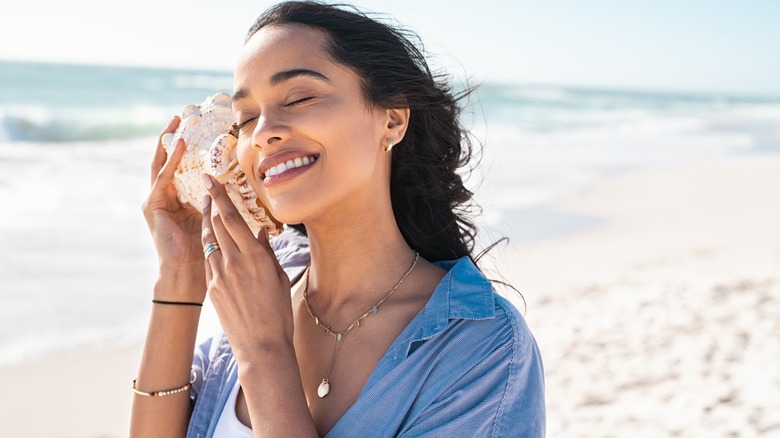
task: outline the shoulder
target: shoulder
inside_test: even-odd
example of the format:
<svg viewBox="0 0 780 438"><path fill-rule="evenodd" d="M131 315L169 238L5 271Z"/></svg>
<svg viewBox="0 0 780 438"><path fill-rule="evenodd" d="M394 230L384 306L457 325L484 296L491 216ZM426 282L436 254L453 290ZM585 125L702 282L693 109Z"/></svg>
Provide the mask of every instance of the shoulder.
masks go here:
<svg viewBox="0 0 780 438"><path fill-rule="evenodd" d="M532 356L538 349L536 342L522 315L514 304L496 292L493 285L469 258L465 257L442 266L449 269L424 311L426 334L432 334L441 329L444 337L457 336L465 336L472 343L478 343L496 353L501 352L515 359L525 356Z"/></svg>
<svg viewBox="0 0 780 438"><path fill-rule="evenodd" d="M441 333L442 341L452 345L454 354L466 354L483 362L487 361L497 368L504 370L507 380L526 379L543 380L543 370L540 351L537 343L524 318L515 305L500 295L493 293L493 313L490 317L474 318L466 318L451 320L447 328Z"/></svg>
<svg viewBox="0 0 780 438"><path fill-rule="evenodd" d="M451 385L438 401L455 401L469 412L482 412L471 419L472 424L481 424L479 435L506 436L539 436L544 430L545 414L543 365L539 348L522 314L510 301L496 292L492 284L471 260L461 259L453 265L442 290L447 292L448 323L438 343L448 346L442 349L450 351L445 360L446 366L458 374L450 373ZM518 435L519 430L527 431Z"/></svg>
<svg viewBox="0 0 780 438"><path fill-rule="evenodd" d="M508 347L502 359L506 361L507 366L506 373L505 390L495 417L493 436L506 436L523 429L528 432L522 436L543 436L546 422L544 390L544 372L541 354L537 343L526 323L525 319L514 305L505 298L497 294L495 296L496 310L495 324L506 326L509 333L503 341Z"/></svg>
<svg viewBox="0 0 780 438"><path fill-rule="evenodd" d="M522 315L512 303L491 291L491 316L451 319L446 328L421 344L409 355L421 368L416 377L425 376L415 406L417 415L412 416L404 429L404 436L457 436L462 432L475 436L515 436L532 437L543 436L545 424L544 381L541 357L537 344Z"/></svg>
<svg viewBox="0 0 780 438"><path fill-rule="evenodd" d="M524 356L529 357L533 356L538 353L538 346L534 337L527 324L525 319L515 305L506 298L494 292L495 312L495 316L493 322L497 329L501 328L506 334L502 340L511 348L514 358L518 359Z"/></svg>

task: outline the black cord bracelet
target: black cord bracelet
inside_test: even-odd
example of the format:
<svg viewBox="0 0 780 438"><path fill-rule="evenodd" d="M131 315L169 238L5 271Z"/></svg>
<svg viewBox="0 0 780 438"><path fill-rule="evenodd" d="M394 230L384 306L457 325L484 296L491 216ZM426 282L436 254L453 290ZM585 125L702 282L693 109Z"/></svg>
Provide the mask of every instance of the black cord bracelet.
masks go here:
<svg viewBox="0 0 780 438"><path fill-rule="evenodd" d="M202 307L203 305L202 303L190 302L168 301L159 300L153 299L152 302L156 304L173 305L178 305L195 306Z"/></svg>

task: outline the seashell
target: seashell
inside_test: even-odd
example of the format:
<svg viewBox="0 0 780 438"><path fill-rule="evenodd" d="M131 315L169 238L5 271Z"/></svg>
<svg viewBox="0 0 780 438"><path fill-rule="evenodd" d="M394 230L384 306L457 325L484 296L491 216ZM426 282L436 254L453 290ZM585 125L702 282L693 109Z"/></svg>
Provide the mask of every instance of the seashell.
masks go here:
<svg viewBox="0 0 780 438"><path fill-rule="evenodd" d="M278 235L282 230L282 224L270 215L264 207L249 184L245 174L239 165L236 156L237 132L231 107L230 96L225 93L219 93L208 98L200 105L189 104L183 108L179 126L175 132L165 134L160 138L167 153L182 137L185 141L187 148L175 173L174 182L181 203L202 210L202 199L207 193L199 176L203 173L209 173L225 186L229 196L255 236L262 228L267 227L271 235Z"/></svg>

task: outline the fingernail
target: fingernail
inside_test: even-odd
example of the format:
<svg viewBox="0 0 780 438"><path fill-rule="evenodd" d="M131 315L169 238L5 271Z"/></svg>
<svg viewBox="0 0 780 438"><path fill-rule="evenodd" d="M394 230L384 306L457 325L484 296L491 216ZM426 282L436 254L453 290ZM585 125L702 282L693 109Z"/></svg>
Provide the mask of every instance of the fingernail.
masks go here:
<svg viewBox="0 0 780 438"><path fill-rule="evenodd" d="M206 189L211 189L213 185L211 178L206 174L204 173L205 174L201 174L201 175L203 182L204 185Z"/></svg>
<svg viewBox="0 0 780 438"><path fill-rule="evenodd" d="M203 206L204 210L210 206L211 198L209 195L204 195L203 200Z"/></svg>

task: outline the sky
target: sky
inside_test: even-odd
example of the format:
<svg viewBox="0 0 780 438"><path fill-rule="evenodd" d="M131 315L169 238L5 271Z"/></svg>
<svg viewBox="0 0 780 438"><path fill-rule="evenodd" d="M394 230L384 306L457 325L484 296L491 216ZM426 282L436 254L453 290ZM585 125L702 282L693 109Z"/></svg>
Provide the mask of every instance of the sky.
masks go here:
<svg viewBox="0 0 780 438"><path fill-rule="evenodd" d="M642 90L708 92L780 96L780 0L694 0L682 1L660 0L517 0L513 1L401 0L358 0L351 3L366 10L388 14L418 33L432 56L432 65L443 68L461 80L502 82ZM258 15L274 1L138 0L133 1L83 0L23 0L0 13L0 59L30 60L56 62L232 70L247 29Z"/></svg>

